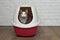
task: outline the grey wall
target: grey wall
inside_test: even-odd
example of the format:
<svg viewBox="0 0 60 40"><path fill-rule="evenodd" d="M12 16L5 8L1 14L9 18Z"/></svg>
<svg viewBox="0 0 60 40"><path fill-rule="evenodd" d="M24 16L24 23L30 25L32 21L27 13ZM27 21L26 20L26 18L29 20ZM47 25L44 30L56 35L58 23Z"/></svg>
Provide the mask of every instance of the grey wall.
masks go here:
<svg viewBox="0 0 60 40"><path fill-rule="evenodd" d="M13 16L17 7L20 5L28 5L26 4L31 5L32 5L36 7L38 14L38 15L40 19L40 24L38 25L45 26L60 26L60 0L0 0L0 25L12 25Z"/></svg>

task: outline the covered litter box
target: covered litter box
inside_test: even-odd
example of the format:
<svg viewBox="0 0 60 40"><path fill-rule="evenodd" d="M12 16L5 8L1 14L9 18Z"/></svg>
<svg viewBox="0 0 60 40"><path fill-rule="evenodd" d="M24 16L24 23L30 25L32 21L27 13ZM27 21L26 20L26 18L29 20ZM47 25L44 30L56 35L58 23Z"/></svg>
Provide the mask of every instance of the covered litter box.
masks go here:
<svg viewBox="0 0 60 40"><path fill-rule="evenodd" d="M22 5L18 7L14 16L13 21L14 29L16 33L16 35L21 36L32 36L36 34L37 30L37 29L39 22L37 15L39 13L37 13L35 8L33 6L27 5Z"/></svg>

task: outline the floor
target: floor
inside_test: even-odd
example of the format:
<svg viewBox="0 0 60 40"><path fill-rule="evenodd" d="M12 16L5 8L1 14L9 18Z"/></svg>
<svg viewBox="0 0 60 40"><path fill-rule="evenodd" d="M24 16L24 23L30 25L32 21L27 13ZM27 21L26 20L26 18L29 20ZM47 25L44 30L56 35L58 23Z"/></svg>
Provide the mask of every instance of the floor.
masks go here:
<svg viewBox="0 0 60 40"><path fill-rule="evenodd" d="M2 26L4 27L0 26L0 40L60 40L60 27L56 26L55 27L49 26L50 27L46 26L42 27L38 27L38 31L36 35L32 37L20 37L16 36L12 26L7 27L9 26Z"/></svg>

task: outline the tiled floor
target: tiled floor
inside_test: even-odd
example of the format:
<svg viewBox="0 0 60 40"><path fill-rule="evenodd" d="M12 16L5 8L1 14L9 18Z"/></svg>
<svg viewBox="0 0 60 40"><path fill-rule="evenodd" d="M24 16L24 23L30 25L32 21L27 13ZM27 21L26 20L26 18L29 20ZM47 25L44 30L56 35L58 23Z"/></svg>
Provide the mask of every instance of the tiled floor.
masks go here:
<svg viewBox="0 0 60 40"><path fill-rule="evenodd" d="M55 27L50 26L52 27L38 27L38 30L37 35L36 35L32 37L20 37L16 36L12 26L8 27L9 26L4 27L0 26L0 40L60 40L60 27L55 26Z"/></svg>

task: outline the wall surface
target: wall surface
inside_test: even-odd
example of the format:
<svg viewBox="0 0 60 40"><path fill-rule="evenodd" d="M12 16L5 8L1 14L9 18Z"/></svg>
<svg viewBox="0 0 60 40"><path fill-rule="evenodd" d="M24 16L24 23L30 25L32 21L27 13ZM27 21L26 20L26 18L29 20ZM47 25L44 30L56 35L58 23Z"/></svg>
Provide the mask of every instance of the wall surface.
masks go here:
<svg viewBox="0 0 60 40"><path fill-rule="evenodd" d="M17 7L20 5L31 5L35 6L35 7L37 10L40 21L40 24L38 25L43 26L60 26L60 0L0 0L0 25L12 25L13 16L15 12Z"/></svg>

